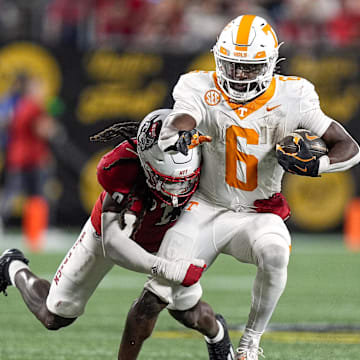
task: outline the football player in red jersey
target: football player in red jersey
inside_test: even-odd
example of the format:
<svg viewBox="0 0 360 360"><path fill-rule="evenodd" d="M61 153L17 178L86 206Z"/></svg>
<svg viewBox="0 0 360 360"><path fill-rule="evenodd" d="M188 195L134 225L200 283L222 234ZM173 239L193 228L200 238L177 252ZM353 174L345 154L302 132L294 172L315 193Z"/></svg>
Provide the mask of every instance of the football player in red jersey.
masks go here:
<svg viewBox="0 0 360 360"><path fill-rule="evenodd" d="M14 285L20 292L29 309L48 330L56 330L72 323L82 314L90 297L100 282L115 264L131 270L144 273L189 287L198 281L205 267L204 261L197 259L179 259L169 261L153 255L158 249L166 230L174 224L180 211L197 187L200 170L200 150L194 149L186 156L163 155L157 147L157 140L163 119L169 114L169 110L157 110L146 117L141 124L138 148L130 133L138 129L138 123L120 123L94 136L92 140L116 139L119 135L127 139L102 158L97 169L99 181L106 191L102 192L95 204L89 219L83 228L78 238L65 257L55 274L52 283L38 277L28 267L28 261L19 249L7 249L0 258L0 290L6 294L7 286ZM145 170L145 174L138 158L137 147ZM154 188L150 175L157 180Z"/></svg>

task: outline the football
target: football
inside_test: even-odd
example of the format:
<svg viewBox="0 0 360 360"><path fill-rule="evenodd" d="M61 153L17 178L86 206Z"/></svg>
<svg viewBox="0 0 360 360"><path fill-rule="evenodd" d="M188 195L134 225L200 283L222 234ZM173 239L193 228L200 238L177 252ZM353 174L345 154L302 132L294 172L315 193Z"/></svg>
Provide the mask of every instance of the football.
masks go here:
<svg viewBox="0 0 360 360"><path fill-rule="evenodd" d="M314 157L318 158L321 156L326 155L328 151L327 147L325 143L321 138L316 135L312 134L309 130L302 129L298 129L291 133L281 140L277 145L280 145L284 151L289 153L293 153L298 151L298 147L293 140L296 136L297 137L301 138L305 143Z"/></svg>

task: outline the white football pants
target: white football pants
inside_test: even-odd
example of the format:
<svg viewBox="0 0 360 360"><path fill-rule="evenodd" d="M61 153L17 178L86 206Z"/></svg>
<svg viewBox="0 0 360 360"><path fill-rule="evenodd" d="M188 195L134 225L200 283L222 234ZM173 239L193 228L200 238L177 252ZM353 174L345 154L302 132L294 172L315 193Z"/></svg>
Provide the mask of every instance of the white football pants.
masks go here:
<svg viewBox="0 0 360 360"><path fill-rule="evenodd" d="M66 318L72 318L80 316L84 311L86 305L89 299L105 275L110 271L114 264L110 259L104 256L102 246L101 239L96 233L89 219L84 226L78 238L65 257L54 276L47 299L47 308L53 313Z"/></svg>
<svg viewBox="0 0 360 360"><path fill-rule="evenodd" d="M291 240L288 230L280 216L273 214L235 212L212 204L200 198L195 194L185 208L178 221L166 234L157 255L170 259L179 258L195 258L204 259L208 268L220 253L231 255L240 262L254 264L258 268L252 291L252 302L247 327L260 332L264 330L286 285L287 273L287 266L290 252ZM164 280L151 279L144 285L147 289L158 295L162 300L169 303L168 309L185 310L191 308L200 300L202 293L201 285L198 283L188 288L180 286L173 286Z"/></svg>

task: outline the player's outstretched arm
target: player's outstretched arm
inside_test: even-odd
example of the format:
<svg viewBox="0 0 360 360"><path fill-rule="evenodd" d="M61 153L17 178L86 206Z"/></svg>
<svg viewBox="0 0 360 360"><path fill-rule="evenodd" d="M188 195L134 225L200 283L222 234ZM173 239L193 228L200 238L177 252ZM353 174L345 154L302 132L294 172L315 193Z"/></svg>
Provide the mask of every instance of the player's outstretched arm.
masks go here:
<svg viewBox="0 0 360 360"><path fill-rule="evenodd" d="M327 155L323 156L318 160L320 161L319 168L319 173L343 171L348 169L360 162L360 151L359 146L356 142L346 131L343 127L336 122L332 122L331 124L322 137L329 150Z"/></svg>
<svg viewBox="0 0 360 360"><path fill-rule="evenodd" d="M174 116L170 115L163 124L159 139L159 147L164 151L171 151L180 152L185 155L187 155L189 149L193 148L205 142L211 142L212 138L210 136L204 135L200 133L195 129L196 123L195 119L191 116L187 114L182 114Z"/></svg>
<svg viewBox="0 0 360 360"><path fill-rule="evenodd" d="M103 204L102 221L102 242L105 255L112 259L118 265L133 271L149 274L185 286L190 286L196 283L200 278L206 266L204 261L199 259L177 259L172 261L153 255L145 250L129 237L132 230L132 225L135 221L135 214L126 214L126 222L129 224L123 229L120 228L119 223L121 207L107 194Z"/></svg>

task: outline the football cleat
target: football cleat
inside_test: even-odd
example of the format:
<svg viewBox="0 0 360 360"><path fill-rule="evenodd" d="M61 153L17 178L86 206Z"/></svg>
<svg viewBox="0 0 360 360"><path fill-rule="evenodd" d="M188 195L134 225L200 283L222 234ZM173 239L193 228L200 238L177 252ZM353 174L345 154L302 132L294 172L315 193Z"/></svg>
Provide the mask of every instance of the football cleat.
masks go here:
<svg viewBox="0 0 360 360"><path fill-rule="evenodd" d="M12 248L14 249L8 249L4 251L0 258L0 292L3 292L5 296L7 296L7 292L6 291L7 287L12 285L11 282L9 275L9 271L8 273L10 263L14 260L18 260L23 262L28 265L29 261L20 250L16 249Z"/></svg>
<svg viewBox="0 0 360 360"><path fill-rule="evenodd" d="M210 343L206 342L208 350L209 356L209 360L234 360L234 350L230 340L226 322L224 318L219 314L214 317L222 324L224 331L224 335L222 340L216 343Z"/></svg>
<svg viewBox="0 0 360 360"><path fill-rule="evenodd" d="M263 350L261 347L253 346L252 346L244 348L242 347L237 348L236 359L237 360L258 360L259 356L265 358L265 355L263 354Z"/></svg>

